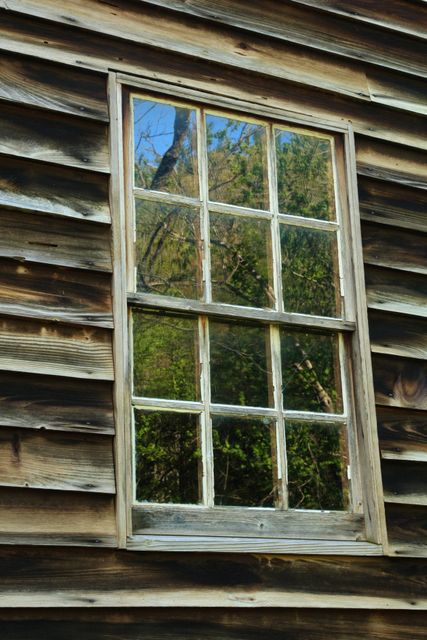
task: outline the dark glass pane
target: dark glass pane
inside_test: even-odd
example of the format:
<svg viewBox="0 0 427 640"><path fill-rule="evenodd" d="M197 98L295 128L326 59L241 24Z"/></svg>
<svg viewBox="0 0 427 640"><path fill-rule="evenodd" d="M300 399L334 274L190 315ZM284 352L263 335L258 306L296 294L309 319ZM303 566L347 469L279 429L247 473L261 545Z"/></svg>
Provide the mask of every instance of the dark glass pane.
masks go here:
<svg viewBox="0 0 427 640"><path fill-rule="evenodd" d="M208 159L209 181L209 200L224 202L230 204L254 208L268 209L268 187L266 149L265 143L266 133L264 126L252 123L211 114L206 115L207 132Z"/></svg>
<svg viewBox="0 0 427 640"><path fill-rule="evenodd" d="M262 326L244 325L240 324L211 321L209 324L210 338L211 386L212 401L216 403L266 407L272 403L272 393L269 368L267 364L268 330Z"/></svg>
<svg viewBox="0 0 427 640"><path fill-rule="evenodd" d="M133 351L134 373L134 395L169 399L192 400L197 400L199 395L199 373L197 364L199 360L198 349L198 334L197 321L192 319L163 315L156 313L145 313L133 311Z"/></svg>
<svg viewBox="0 0 427 640"><path fill-rule="evenodd" d="M221 214L210 213L210 233L212 276L212 295L215 302L261 307L273 307L274 299L270 271L271 256L270 221L259 220Z"/></svg>
<svg viewBox="0 0 427 640"><path fill-rule="evenodd" d="M281 330L281 337L284 407L291 410L312 411L324 413L338 413L342 411L342 398L337 336L298 332L289 330Z"/></svg>
<svg viewBox="0 0 427 640"><path fill-rule="evenodd" d="M141 188L190 196L198 196L196 121L196 114L195 110L173 106L165 103L135 98L133 102L134 112L134 121L135 185Z"/></svg>
<svg viewBox="0 0 427 640"><path fill-rule="evenodd" d="M279 211L283 213L326 220L335 220L335 205L332 164L331 144L329 140L280 129L276 129L276 146L277 162Z"/></svg>
<svg viewBox="0 0 427 640"><path fill-rule="evenodd" d="M286 422L286 435L288 470L289 507L296 509L344 510L348 508L347 463L348 465L345 431L343 427L330 424Z"/></svg>
<svg viewBox="0 0 427 640"><path fill-rule="evenodd" d="M147 501L161 503L197 503L199 499L199 484L198 480L201 475L201 454L199 440L199 419L197 415L166 412L147 412L135 409L134 414L135 442L135 465L136 499L140 501Z"/></svg>
<svg viewBox="0 0 427 640"><path fill-rule="evenodd" d="M331 316L336 316L340 306L336 233L303 228L280 224L280 234L282 258L282 275L284 306L286 311L316 315Z"/></svg>
<svg viewBox="0 0 427 640"><path fill-rule="evenodd" d="M136 199L136 244L137 290L160 294L189 298L199 298L201 291L201 248L199 214L197 209L175 205L154 203Z"/></svg>
<svg viewBox="0 0 427 640"><path fill-rule="evenodd" d="M276 496L276 484L273 479L273 461L276 455L275 434L275 425L267 419L255 419L220 417L213 417L213 428L214 466L215 488L215 505L263 507L273 507Z"/></svg>

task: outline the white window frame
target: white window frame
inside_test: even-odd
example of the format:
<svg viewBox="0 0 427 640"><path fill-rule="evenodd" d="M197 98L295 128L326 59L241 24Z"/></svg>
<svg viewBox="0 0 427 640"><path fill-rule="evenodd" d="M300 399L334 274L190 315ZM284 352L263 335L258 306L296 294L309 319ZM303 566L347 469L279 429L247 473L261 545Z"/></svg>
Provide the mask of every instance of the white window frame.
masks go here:
<svg viewBox="0 0 427 640"><path fill-rule="evenodd" d="M354 139L351 124L347 122L331 122L315 117L298 116L279 109L185 88L168 83L111 73L109 79L111 126L111 200L113 223L113 275L115 382L117 512L118 546L129 549L179 551L216 551L369 555L382 555L386 541L385 523L368 329L358 202ZM342 384L351 389L352 402L346 407L353 467L352 489L353 503L351 512L283 511L245 507L245 519L250 523L247 530L233 530L233 523L244 508L180 505L134 504L132 416L130 354L128 328L129 305L180 310L226 318L223 305L185 301L157 296L131 293L134 273L130 248L134 241L129 215L133 208L132 165L127 140L130 136L130 94L159 97L173 103L196 103L227 115L236 111L249 117L271 119L290 128L313 127L337 143L334 181L342 241L340 258L346 296L344 319L329 319L282 312L228 307L228 316L272 322L272 315L289 326L335 330L348 335L351 349L341 347L341 358L346 350L344 370L348 371ZM157 406L195 410L188 402L162 401ZM298 219L298 225L321 228L336 223ZM211 535L207 533L211 524L219 521L223 524L223 534ZM149 515L150 526L138 529L142 514ZM262 414L281 419L277 410L265 409ZM218 211L236 210L231 206L217 204ZM168 196L152 194L151 198L167 202ZM143 407L156 409L156 401L152 399ZM184 525L174 526L177 515ZM286 222L292 223L292 216L286 216ZM338 423L343 416L333 416Z"/></svg>

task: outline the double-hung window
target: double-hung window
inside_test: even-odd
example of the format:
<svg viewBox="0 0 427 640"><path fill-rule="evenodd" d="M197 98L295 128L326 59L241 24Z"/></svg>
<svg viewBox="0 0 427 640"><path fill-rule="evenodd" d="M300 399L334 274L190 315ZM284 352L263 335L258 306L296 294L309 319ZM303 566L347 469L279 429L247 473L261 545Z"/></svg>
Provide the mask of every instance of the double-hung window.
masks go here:
<svg viewBox="0 0 427 640"><path fill-rule="evenodd" d="M288 550L302 543L307 550L346 549L367 552L379 541L374 517L365 517L374 492L371 453L364 448L369 435L366 383L367 360L358 316L357 227L351 220L352 199L349 194L348 131L288 120L286 114L258 109L240 110L231 102L225 106L197 95L166 94L158 90L128 90L125 144L127 175L127 303L129 314L130 448L130 545L141 548L235 550Z"/></svg>

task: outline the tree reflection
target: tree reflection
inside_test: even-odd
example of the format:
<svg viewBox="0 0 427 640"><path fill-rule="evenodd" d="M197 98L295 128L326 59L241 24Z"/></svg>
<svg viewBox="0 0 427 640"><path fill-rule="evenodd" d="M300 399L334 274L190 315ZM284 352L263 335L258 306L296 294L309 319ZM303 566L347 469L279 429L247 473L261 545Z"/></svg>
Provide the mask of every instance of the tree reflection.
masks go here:
<svg viewBox="0 0 427 640"><path fill-rule="evenodd" d="M138 291L195 299L202 297L203 287L200 211L194 206L147 201L139 193L136 208L136 262ZM187 413L139 413L135 422L137 499L161 502L198 502L201 492L200 423ZM212 291L214 302L269 308L274 307L272 243L270 221L244 215L209 212ZM199 182L195 110L140 99L135 109L135 183L139 188L199 198ZM133 340L134 395L181 400L199 400L201 370L196 319L155 314L135 313ZM214 419L213 430L216 505L273 506L277 498L274 428L259 419ZM269 209L269 187L267 179L266 126L207 113L206 122L210 200L253 209ZM210 370L212 401L216 403L265 407L272 406L273 393L268 332L262 326L210 321ZM285 311L328 316L339 315L338 267L335 230L327 231L280 223L280 241ZM346 457L342 428L306 422L288 425L287 446L290 507L312 509L346 509L347 501L343 470ZM315 136L298 134L279 128L276 134L276 162L278 173L278 197L280 212L322 220L335 220L330 141ZM285 409L323 413L340 413L343 408L336 336L283 330L282 335L283 396Z"/></svg>

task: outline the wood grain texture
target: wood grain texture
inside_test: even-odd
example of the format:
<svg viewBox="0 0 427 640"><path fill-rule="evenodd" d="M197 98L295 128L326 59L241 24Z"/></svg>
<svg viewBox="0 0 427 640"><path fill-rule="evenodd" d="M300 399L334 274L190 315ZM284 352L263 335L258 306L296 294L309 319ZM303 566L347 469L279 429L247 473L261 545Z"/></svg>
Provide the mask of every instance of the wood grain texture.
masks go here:
<svg viewBox="0 0 427 640"><path fill-rule="evenodd" d="M417 610L427 608L427 580L426 563L417 559L328 557L312 556L243 555L190 553L186 554L139 552L93 549L74 549L72 553L61 548L40 549L28 547L0 547L0 568L2 579L0 586L0 606L21 607L103 607L191 607L191 612L201 606L208 608L225 607L229 609L312 607L317 611L324 608L372 610L379 609ZM86 500L99 499L104 496L85 495ZM28 495L42 492L14 490ZM72 493L64 497L77 498Z"/></svg>
<svg viewBox="0 0 427 640"><path fill-rule="evenodd" d="M423 506L414 506L395 504L386 504L386 512L389 541L393 552L397 555L410 555L414 556L427 557L427 509Z"/></svg>
<svg viewBox="0 0 427 640"><path fill-rule="evenodd" d="M361 219L369 221L425 232L427 228L427 194L421 190L411 188L388 182L366 178L362 176L358 181Z"/></svg>
<svg viewBox="0 0 427 640"><path fill-rule="evenodd" d="M420 461L427 462L427 414L423 411L415 411L398 408L378 406L377 409L377 417L379 434L382 456L384 458Z"/></svg>
<svg viewBox="0 0 427 640"><path fill-rule="evenodd" d="M413 358L427 359L427 320L410 317L406 317L399 314L389 314L382 312L370 311L369 316L369 325L371 348L374 353L381 353Z"/></svg>
<svg viewBox="0 0 427 640"><path fill-rule="evenodd" d="M405 0L388 0L387 4L375 3L370 0L292 0L292 2L324 11L338 14L347 17L352 20L370 23L392 30L409 34L423 39L427 39L427 10L423 0L416 0L410 4Z"/></svg>
<svg viewBox="0 0 427 640"><path fill-rule="evenodd" d="M109 158L107 142L107 130L106 126L80 118L73 118L68 116L56 115L51 112L0 103L0 153L13 156L26 158L97 171L105 173L109 173Z"/></svg>
<svg viewBox="0 0 427 640"><path fill-rule="evenodd" d="M424 361L373 354L374 385L377 404L381 405L423 410L427 409L427 365Z"/></svg>
<svg viewBox="0 0 427 640"><path fill-rule="evenodd" d="M33 610L0 610L0 623L5 640L28 640L29 635L33 640L74 640L81 637L91 640L168 640L258 640L264 636L272 640L325 640L332 638L351 640L425 640L426 612L416 611L358 611L294 609L249 610L209 609L169 609L166 615L163 609L142 610L117 608L113 609Z"/></svg>
<svg viewBox="0 0 427 640"><path fill-rule="evenodd" d="M47 61L41 62L37 60L3 51L0 57L0 99L17 104L21 104L79 116L85 118L108 122L108 113L106 99L106 86L105 79L102 75L81 69L77 70L72 67L67 67ZM19 24L10 19L10 27L19 33Z"/></svg>
<svg viewBox="0 0 427 640"><path fill-rule="evenodd" d="M98 537L101 544L103 540L111 544L115 531L114 502L113 496L98 494L82 493L1 487L0 492L0 520L2 524L0 535L0 541L5 542L15 540L15 544L24 543L31 544L31 536L37 542L47 545L52 544L48 536L52 536L55 544L59 544L62 536L69 545L76 536L76 544L89 544L96 545ZM69 557L72 562L72 554Z"/></svg>
<svg viewBox="0 0 427 640"><path fill-rule="evenodd" d="M6 371L24 372L104 380L114 380L111 337L111 332L103 329L74 327L52 323L42 323L30 320L26 321L5 317L0 319L0 368Z"/></svg>
<svg viewBox="0 0 427 640"><path fill-rule="evenodd" d="M11 210L0 207L0 257L12 258L22 263L26 261L97 271L111 272L112 268L110 244L110 234L109 227L77 220L57 218L53 221L49 216Z"/></svg>
<svg viewBox="0 0 427 640"><path fill-rule="evenodd" d="M0 205L30 211L107 223L111 222L108 202L108 181L106 176L85 171L0 156Z"/></svg>
<svg viewBox="0 0 427 640"><path fill-rule="evenodd" d="M391 228L373 223L364 222L362 226L363 254L365 264L370 264L427 275L427 232ZM399 274L395 274L398 279Z"/></svg>
<svg viewBox="0 0 427 640"><path fill-rule="evenodd" d="M193 508L180 509L169 506L142 505L133 508L132 517L133 522L132 531L134 535L143 534L172 535L219 536L274 538L290 538L324 540L357 540L364 539L364 517L359 514L330 513L326 514L303 514L272 512L265 514L260 511L254 511L229 508L219 508L204 510Z"/></svg>
<svg viewBox="0 0 427 640"><path fill-rule="evenodd" d="M368 307L371 309L386 311L414 316L427 317L427 284L424 276L417 274L413 274L406 272L398 272L391 270L368 265L365 270L366 287Z"/></svg>
<svg viewBox="0 0 427 640"><path fill-rule="evenodd" d="M400 33L394 33L392 39L387 31L372 25L360 23L355 28L354 21L332 14L326 16L293 2L282 0L279 12L275 0L265 0L260 4L247 5L243 0L234 1L232 10L226 0L213 1L207 0L189 2L185 0L148 0L144 3L161 6L245 29L268 36L308 46L342 56L356 59L422 76L426 75L425 61L422 60L423 42L412 41Z"/></svg>
<svg viewBox="0 0 427 640"><path fill-rule="evenodd" d="M382 465L382 473L383 477L385 501L388 503L395 503L413 505L422 505L427 506L427 466L422 462L415 462L395 460L383 460Z"/></svg>
<svg viewBox="0 0 427 640"><path fill-rule="evenodd" d="M357 169L359 174L408 186L427 190L426 168L427 164L426 155L423 151L411 149L388 143L374 142L360 135L356 141Z"/></svg>
<svg viewBox="0 0 427 640"><path fill-rule="evenodd" d="M115 489L112 438L105 436L91 436L79 434L51 433L44 431L23 430L0 427L0 486L46 489L115 494Z"/></svg>
<svg viewBox="0 0 427 640"><path fill-rule="evenodd" d="M110 6L91 1L87 2L64 0L60 6L53 0L44 0L43 5L34 0L13 0L6 5L9 9L38 18L89 30L136 43L143 43L159 49L210 60L235 67L252 70L268 75L298 82L304 82L328 90L369 99L365 75L351 61L347 61L345 68L328 54L279 40L272 42L270 38L261 37L253 33L242 33L214 23L207 25L202 21L170 14L142 4L138 5L122 0L116 2L113 12Z"/></svg>
<svg viewBox="0 0 427 640"><path fill-rule="evenodd" d="M14 427L88 433L114 434L114 423L111 384L97 381L79 380L41 376L34 376L20 373L0 372L0 427Z"/></svg>
<svg viewBox="0 0 427 640"><path fill-rule="evenodd" d="M65 25L38 20L33 18L2 12L0 24L0 48L14 50L20 53L24 45L27 53L50 61L53 57L69 65L99 69L108 72L114 60L114 68L119 71L159 79L185 86L211 91L213 86L220 93L229 94L252 102L256 101L262 105L274 105L312 117L314 113L325 118L341 120L351 119L356 132L370 137L393 141L419 148L427 149L426 121L416 113L420 105L425 106L425 93L419 94L419 86L409 89L413 81L408 76L389 80L394 90L389 89L386 96L386 105L392 100L397 106L411 105L415 101L417 107L414 114L401 112L397 119L395 109L386 109L357 95L354 100L349 100L340 95L311 88L312 83L305 85L260 75L248 65L247 69L222 66L206 59L198 59L144 46L92 32L89 40L84 30L77 29L69 30ZM409 103L408 91L412 97Z"/></svg>
<svg viewBox="0 0 427 640"><path fill-rule="evenodd" d="M70 323L111 328L113 324L111 305L111 297L110 274L97 272L93 273L85 270L70 269L25 261L24 265L21 260L0 259L0 314ZM40 251L41 260L44 254Z"/></svg>

